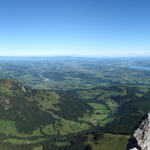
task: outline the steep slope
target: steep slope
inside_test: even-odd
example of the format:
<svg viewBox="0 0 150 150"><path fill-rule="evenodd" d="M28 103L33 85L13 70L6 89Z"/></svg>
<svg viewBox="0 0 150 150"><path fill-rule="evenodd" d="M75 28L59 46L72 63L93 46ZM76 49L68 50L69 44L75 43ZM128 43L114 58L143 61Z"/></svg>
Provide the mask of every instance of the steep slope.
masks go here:
<svg viewBox="0 0 150 150"><path fill-rule="evenodd" d="M131 135L136 126L138 125L145 114L149 112L150 108L150 101L149 96L150 98L150 93L149 88L142 89L140 86L140 88L136 87L128 87L127 86L129 94L128 92L127 95L119 97L117 98L124 100L124 103L120 104L118 108L114 115L115 117L115 118L108 127L109 128L109 132L125 134Z"/></svg>
<svg viewBox="0 0 150 150"><path fill-rule="evenodd" d="M54 117L50 114L41 110L40 109L37 105L37 102L32 100L32 95L31 91L25 88L22 84L15 80L7 79L3 79L1 80L0 81L0 119L2 120L11 121L15 121L15 123L16 127L19 132L29 133L38 128L39 126L49 124L54 122Z"/></svg>
<svg viewBox="0 0 150 150"><path fill-rule="evenodd" d="M143 116L150 108L150 103L149 99L150 93L150 89L146 87L134 87L114 85L115 86L105 86L86 89L80 89L64 91L44 90L35 90L24 87L21 83L16 80L8 79L1 79L0 82L0 146L8 147L8 144L11 150L14 145L22 145L26 147L25 150L29 149L33 150L36 147L42 146L41 150L48 150L53 146L52 150L64 148L67 150L71 150L83 148L93 148L93 150L107 149L111 146L113 140L117 144L113 146L113 150L120 150L120 140L124 150L125 148L132 130L136 126ZM78 137L80 137L80 143L78 138Z"/></svg>
<svg viewBox="0 0 150 150"><path fill-rule="evenodd" d="M134 131L133 136L131 140L130 145L133 145L130 147L134 147L129 150L131 150L135 149L136 150L150 150L150 113L148 113L144 118L138 128Z"/></svg>
<svg viewBox="0 0 150 150"><path fill-rule="evenodd" d="M19 133L24 133L31 134L35 129L36 131L39 127L41 129L48 125L52 125L53 126L56 122L61 125L59 120L66 119L71 120L76 122L78 118L83 116L83 115L86 111L91 109L91 107L86 103L82 101L80 101L75 97L64 92L59 92L44 90L34 90L28 89L21 84L21 83L16 80L8 79L1 79L0 82L0 122L9 121L14 123L16 128Z"/></svg>

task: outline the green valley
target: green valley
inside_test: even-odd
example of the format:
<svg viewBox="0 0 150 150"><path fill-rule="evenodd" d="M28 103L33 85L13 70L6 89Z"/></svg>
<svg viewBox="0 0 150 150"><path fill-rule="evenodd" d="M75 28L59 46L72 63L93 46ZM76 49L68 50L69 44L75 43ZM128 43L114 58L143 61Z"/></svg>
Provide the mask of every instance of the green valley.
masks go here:
<svg viewBox="0 0 150 150"><path fill-rule="evenodd" d="M0 150L78 150L107 150L111 148L111 150L125 150L132 133L135 128L140 122L143 117L150 109L150 103L149 99L150 95L150 87L147 79L149 71L147 70L130 69L130 65L134 64L138 65L139 60L130 61L122 60L121 64L119 60L102 61L98 60L87 59L87 62L76 59L63 59L59 61L55 58L54 60L45 60L41 62L35 59L33 65L31 65L30 60L19 60L20 64L16 60L6 61L0 64L0 77L4 79L0 79ZM147 82L142 81L142 85L140 82L142 73ZM146 61L142 61L142 65L148 65ZM125 83L123 79L126 75L128 78ZM136 84L132 82L133 78L137 80ZM118 78L115 78L114 74L118 75ZM105 74L112 74L112 76L108 76ZM42 79L45 75L47 78Z"/></svg>
<svg viewBox="0 0 150 150"><path fill-rule="evenodd" d="M37 149L48 150L52 146L54 150L59 148L72 149L76 149L76 145L86 150L86 146L95 150L100 149L107 149L105 142L112 140L116 141L116 145L113 150L115 150L117 146L117 141L121 139L124 148L133 130L145 113L150 109L149 98L150 91L149 87L137 87L121 86L117 85L113 86L101 86L93 88L62 91L48 90L34 90L24 87L21 83L16 80L8 79L0 79L0 125L1 143L0 145L9 150L14 145L16 149L23 145L24 145L25 149ZM78 138L80 135L80 143ZM8 143L7 146L4 144Z"/></svg>

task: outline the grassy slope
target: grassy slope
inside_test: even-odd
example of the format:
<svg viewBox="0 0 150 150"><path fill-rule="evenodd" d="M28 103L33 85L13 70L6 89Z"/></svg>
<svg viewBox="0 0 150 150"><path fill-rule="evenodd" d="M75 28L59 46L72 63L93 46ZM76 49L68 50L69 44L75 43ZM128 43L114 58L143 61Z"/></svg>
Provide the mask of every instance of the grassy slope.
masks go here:
<svg viewBox="0 0 150 150"><path fill-rule="evenodd" d="M96 143L91 143L93 150L126 150L126 146L128 142L129 138L129 136L121 135L105 134L104 133L103 137L97 140Z"/></svg>
<svg viewBox="0 0 150 150"><path fill-rule="evenodd" d="M25 88L17 81L8 79L6 80L0 80L0 101L1 105L0 110L0 133L2 133L6 136L4 140L2 140L5 144L6 142L14 144L23 144L28 142L33 144L48 140L44 135L55 135L60 134L60 136L64 136L70 134L70 133L77 134L82 131L87 130L94 126L103 127L108 123L109 124L105 130L117 133L117 135L105 134L103 138L100 139L96 142L99 144L90 143L93 148L97 150L99 148L103 149L107 149L106 145L109 146L112 144L111 141L115 143L122 143L123 147L126 145L128 137L119 135L118 134L123 132L129 135L142 116L150 109L149 100L150 93L148 88L144 87L109 86L100 87L84 90L74 90L65 92L61 92L40 90L30 90ZM54 145L59 146L63 145L66 141L59 141ZM127 132L128 126L130 126L130 132ZM34 139L26 139L30 137L37 137ZM87 142L91 142L87 140L85 144L89 144ZM117 145L113 148L117 150Z"/></svg>

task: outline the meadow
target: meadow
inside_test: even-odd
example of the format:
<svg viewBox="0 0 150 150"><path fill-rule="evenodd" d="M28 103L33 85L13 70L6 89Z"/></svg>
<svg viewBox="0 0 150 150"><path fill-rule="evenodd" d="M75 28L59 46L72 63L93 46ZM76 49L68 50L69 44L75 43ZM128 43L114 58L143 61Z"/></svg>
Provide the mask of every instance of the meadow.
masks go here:
<svg viewBox="0 0 150 150"><path fill-rule="evenodd" d="M50 148L53 150L81 150L106 150L111 148L111 150L125 150L132 133L135 128L139 123L144 115L150 110L150 103L149 99L150 95L149 76L149 70L145 70L138 68L131 69L132 65L137 66L142 65L146 67L150 64L146 61L132 60L99 60L85 59L85 61L79 59L70 59L70 58L59 60L56 58L53 60L45 59L38 62L35 58L27 60L23 59L18 64L18 60L4 61L0 64L0 78L5 78L0 80L0 149L5 150L49 150ZM119 148L121 144L122 149Z"/></svg>

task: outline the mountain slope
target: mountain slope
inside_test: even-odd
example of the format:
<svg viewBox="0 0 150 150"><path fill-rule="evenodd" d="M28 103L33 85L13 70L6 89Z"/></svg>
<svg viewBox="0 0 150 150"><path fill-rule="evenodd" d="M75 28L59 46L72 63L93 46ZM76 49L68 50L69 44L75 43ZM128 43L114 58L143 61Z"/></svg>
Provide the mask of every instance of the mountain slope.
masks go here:
<svg viewBox="0 0 150 150"><path fill-rule="evenodd" d="M149 102L150 89L146 87L118 86L120 85L108 86L104 86L86 89L80 89L64 91L42 90L35 90L24 87L21 83L16 80L8 79L1 79L0 83L0 145L10 150L14 145L19 149L20 145L25 146L25 150L29 149L34 150L35 146L41 150L49 150L51 146L53 150L61 149L65 148L66 150L83 149L91 148L95 150L107 149L112 143L108 141L115 140L116 144L112 150L119 149L119 141L121 141L124 150L131 133L143 116L150 108L150 100Z"/></svg>

